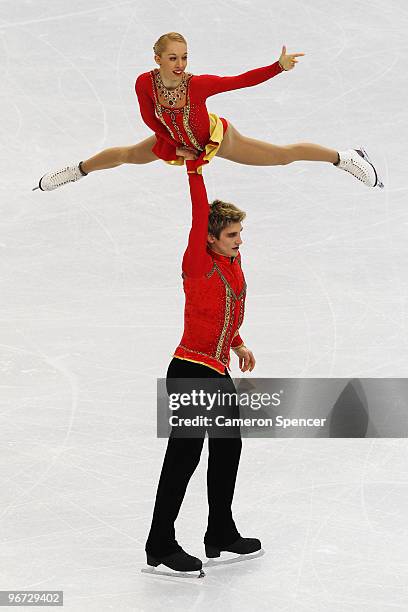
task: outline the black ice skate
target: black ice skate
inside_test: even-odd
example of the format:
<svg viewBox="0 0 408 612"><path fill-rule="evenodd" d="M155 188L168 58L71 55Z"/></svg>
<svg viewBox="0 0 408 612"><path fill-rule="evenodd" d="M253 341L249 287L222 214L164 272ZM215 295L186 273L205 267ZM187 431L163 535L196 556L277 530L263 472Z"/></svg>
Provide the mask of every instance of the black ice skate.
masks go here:
<svg viewBox="0 0 408 612"><path fill-rule="evenodd" d="M179 551L164 557L155 557L147 553L147 564L156 568L160 563L173 570L181 572L186 572L199 571L199 578L206 576L202 569L202 561L199 559L186 553L183 549Z"/></svg>
<svg viewBox="0 0 408 612"><path fill-rule="evenodd" d="M219 557L222 551L231 552L239 554L249 554L257 551L261 549L261 543L259 539L253 538L243 538L241 537L233 543L227 546L218 547L220 546L205 543L205 549L207 558L212 558Z"/></svg>

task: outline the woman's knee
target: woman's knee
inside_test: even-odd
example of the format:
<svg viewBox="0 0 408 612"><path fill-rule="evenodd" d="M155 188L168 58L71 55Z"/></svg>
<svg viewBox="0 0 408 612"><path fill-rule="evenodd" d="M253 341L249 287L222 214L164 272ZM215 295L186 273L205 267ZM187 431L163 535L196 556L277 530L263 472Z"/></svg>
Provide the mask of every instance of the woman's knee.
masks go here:
<svg viewBox="0 0 408 612"><path fill-rule="evenodd" d="M123 159L123 163L139 164L143 164L148 163L154 161L158 159L156 155L151 150L155 142L154 136L153 139L149 139L138 144L127 147L123 147L123 151L122 155Z"/></svg>
<svg viewBox="0 0 408 612"><path fill-rule="evenodd" d="M286 145L282 146L278 146L277 149L277 165L286 165L290 164L293 160L293 152L291 148L291 145Z"/></svg>

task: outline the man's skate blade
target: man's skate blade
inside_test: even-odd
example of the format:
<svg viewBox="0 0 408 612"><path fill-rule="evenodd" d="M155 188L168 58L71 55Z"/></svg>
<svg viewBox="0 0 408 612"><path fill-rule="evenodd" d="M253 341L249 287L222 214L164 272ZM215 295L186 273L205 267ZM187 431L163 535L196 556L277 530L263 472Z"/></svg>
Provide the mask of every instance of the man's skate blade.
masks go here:
<svg viewBox="0 0 408 612"><path fill-rule="evenodd" d="M230 565L238 563L248 562L254 559L264 556L266 552L262 547L260 550L254 551L254 553L243 554L239 554L226 552L222 552L223 558L207 558L207 561L204 565L205 568L224 566L222 565Z"/></svg>
<svg viewBox="0 0 408 612"><path fill-rule="evenodd" d="M151 567L141 569L141 573L149 574L153 576L169 578L186 579L190 580L193 579L200 579L205 577L205 573L202 569L191 572L180 572L171 570L165 571L161 571L156 568Z"/></svg>

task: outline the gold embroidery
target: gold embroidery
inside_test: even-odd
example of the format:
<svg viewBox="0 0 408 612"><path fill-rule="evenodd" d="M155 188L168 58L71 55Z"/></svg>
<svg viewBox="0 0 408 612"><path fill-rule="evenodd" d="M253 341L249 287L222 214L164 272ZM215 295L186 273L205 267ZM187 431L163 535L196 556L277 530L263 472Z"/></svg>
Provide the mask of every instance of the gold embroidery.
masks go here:
<svg viewBox="0 0 408 612"><path fill-rule="evenodd" d="M206 274L206 277L209 278L212 276L216 269L216 266L214 261L212 269Z"/></svg>
<svg viewBox="0 0 408 612"><path fill-rule="evenodd" d="M243 343L237 346L232 347L231 346L232 350L236 351L236 350L241 348L245 346L245 344Z"/></svg>
<svg viewBox="0 0 408 612"><path fill-rule="evenodd" d="M192 75L188 74L187 82L186 101L185 105L181 107L172 109L160 104L157 93L157 87L156 80L158 71L151 71L151 77L152 81L155 107L158 118L168 130L172 138L177 141L174 133L163 117L163 112L169 114L172 124L172 126L176 133L180 142L185 146L189 146L190 143L187 143L176 121L176 113L183 113L183 125L190 140L194 147L199 150L203 150L203 147L199 144L194 135L189 124L190 107L189 92L190 78Z"/></svg>
<svg viewBox="0 0 408 612"><path fill-rule="evenodd" d="M189 348L184 345L180 344L179 347L190 352L207 357L213 359L215 359L214 355L206 354L208 353L201 352L197 350ZM220 360L224 363L227 363L227 361L224 357Z"/></svg>
<svg viewBox="0 0 408 612"><path fill-rule="evenodd" d="M243 320L244 314L244 308L245 310L244 304L244 300L240 301L240 311L238 319L237 330L235 335L238 335L238 332Z"/></svg>
<svg viewBox="0 0 408 612"><path fill-rule="evenodd" d="M191 142L197 150L204 151L204 147L201 146L196 139L191 129L189 122L190 110L189 87L188 88L186 98L186 104L183 115L183 124L186 132Z"/></svg>
<svg viewBox="0 0 408 612"><path fill-rule="evenodd" d="M183 113L184 118L184 114L183 109L173 109L175 110L163 108L165 109L163 109L165 113L170 115L170 117L173 127L177 133L178 136L180 141L185 146L189 146L187 142L185 140L175 119L177 111Z"/></svg>
<svg viewBox="0 0 408 612"><path fill-rule="evenodd" d="M242 289L239 295L237 296L224 276L220 270L217 264L214 261L214 268L212 269L216 269L221 279L225 285L230 291L235 300L240 300L243 296L246 290L247 285L245 281Z"/></svg>
<svg viewBox="0 0 408 612"><path fill-rule="evenodd" d="M161 109L161 105L159 103L156 93L156 87L155 82L154 75L153 71L150 72L152 83L152 87L154 99L155 108L156 114L158 118L166 128L169 132L171 136L175 141L176 139L173 133L170 128L167 124L162 115Z"/></svg>
<svg viewBox="0 0 408 612"><path fill-rule="evenodd" d="M220 356L222 351L224 339L229 323L230 318L231 304L231 295L229 287L226 284L225 289L226 293L225 300L225 307L224 322L221 334L217 345L216 354L217 360Z"/></svg>

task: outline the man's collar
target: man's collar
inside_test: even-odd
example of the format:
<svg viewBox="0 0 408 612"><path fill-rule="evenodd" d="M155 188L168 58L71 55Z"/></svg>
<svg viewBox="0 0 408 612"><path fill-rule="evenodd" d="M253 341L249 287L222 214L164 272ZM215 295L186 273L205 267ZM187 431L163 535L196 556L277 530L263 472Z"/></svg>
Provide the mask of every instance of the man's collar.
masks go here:
<svg viewBox="0 0 408 612"><path fill-rule="evenodd" d="M235 256L231 256L223 255L213 250L209 247L207 247L207 250L211 256L214 260L228 264L228 263L232 264L239 254Z"/></svg>

